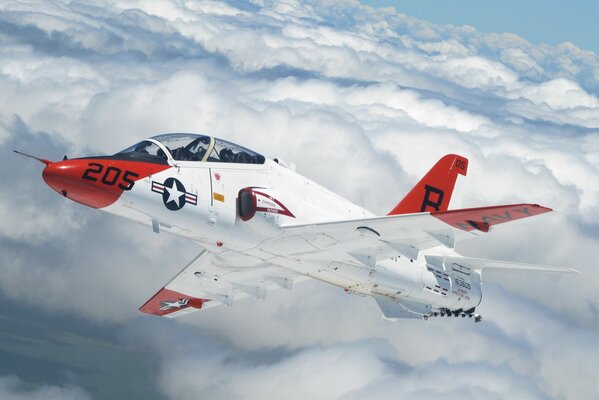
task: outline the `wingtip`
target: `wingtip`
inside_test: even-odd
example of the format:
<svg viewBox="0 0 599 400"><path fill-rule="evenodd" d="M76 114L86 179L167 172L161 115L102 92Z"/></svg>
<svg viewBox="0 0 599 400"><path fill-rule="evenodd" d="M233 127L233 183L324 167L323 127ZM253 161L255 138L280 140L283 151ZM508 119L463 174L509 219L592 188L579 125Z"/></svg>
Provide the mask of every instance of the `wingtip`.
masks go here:
<svg viewBox="0 0 599 400"><path fill-rule="evenodd" d="M543 211L546 212L555 212L555 210L549 207L544 206L537 204L531 204L531 206L537 208L545 210Z"/></svg>
<svg viewBox="0 0 599 400"><path fill-rule="evenodd" d="M574 273L578 274L582 274L582 272L577 270L573 268L568 268L568 271Z"/></svg>

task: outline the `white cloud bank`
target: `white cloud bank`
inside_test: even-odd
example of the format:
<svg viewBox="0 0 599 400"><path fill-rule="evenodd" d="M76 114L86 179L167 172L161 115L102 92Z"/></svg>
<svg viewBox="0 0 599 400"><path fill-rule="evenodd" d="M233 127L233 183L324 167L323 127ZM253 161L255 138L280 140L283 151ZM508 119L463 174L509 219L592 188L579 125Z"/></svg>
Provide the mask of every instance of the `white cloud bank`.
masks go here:
<svg viewBox="0 0 599 400"><path fill-rule="evenodd" d="M473 206L528 201L555 207L562 215L461 245L470 254L571 266L585 272L583 277L523 275L488 276L493 283L487 285L481 310L487 321L477 325L453 321L388 323L379 319L376 306L367 299L348 297L319 283L288 293L277 293L264 302L245 302L232 308L209 310L184 320L214 333L199 342L219 350L206 355L194 343L199 332L172 320L136 333L156 338L148 346L162 355L160 385L169 398L195 398L198 392L241 398L260 397L266 389L311 398L429 398L440 393L449 398L590 398L599 391L596 341L599 277L595 260L599 237L599 57L570 45L535 46L512 34L482 34L469 27L438 26L385 9L376 10L352 1L105 1L6 1L0 3L0 159L2 163L0 196L0 291L6 296L53 313L73 313L94 321L133 324L136 308L197 252L193 245L71 204L47 189L39 178L40 166L9 153L13 147L49 158L115 152L146 136L168 131L193 131L217 135L298 164L298 171L371 210L384 214L441 155L455 151L471 160L462 206ZM179 338L171 353L160 350L172 335ZM255 355L283 352L275 362Z"/></svg>
<svg viewBox="0 0 599 400"><path fill-rule="evenodd" d="M13 376L0 376L0 397L4 400L87 400L91 398L85 391L79 388L71 386L60 386L46 385L32 390L28 388L26 383Z"/></svg>

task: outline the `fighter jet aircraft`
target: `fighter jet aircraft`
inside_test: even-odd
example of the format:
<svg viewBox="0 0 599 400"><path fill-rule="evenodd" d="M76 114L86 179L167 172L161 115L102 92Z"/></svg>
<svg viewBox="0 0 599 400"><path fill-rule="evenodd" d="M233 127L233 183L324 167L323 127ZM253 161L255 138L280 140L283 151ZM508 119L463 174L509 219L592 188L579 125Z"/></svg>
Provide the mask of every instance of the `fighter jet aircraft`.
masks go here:
<svg viewBox="0 0 599 400"><path fill-rule="evenodd" d="M236 144L206 135L176 133L153 136L113 155L67 159L55 162L44 159L43 179L52 189L75 202L121 216L151 227L155 233L170 232L195 241L202 249L196 257L139 309L145 313L171 317L219 305L232 306L236 301L248 297L263 299L269 291L279 288L289 289L296 283L313 278L339 287L348 293L374 297L386 319L426 319L439 316L469 317L477 321L482 317L474 313L482 298L482 270L491 269L573 272L569 269L465 257L453 250L456 240L486 234L492 227L553 211L537 204L517 204L454 210L448 208L458 175L467 175L468 159L454 154L443 156L403 199L385 216L378 216L326 189L296 172L280 159L270 159Z"/></svg>

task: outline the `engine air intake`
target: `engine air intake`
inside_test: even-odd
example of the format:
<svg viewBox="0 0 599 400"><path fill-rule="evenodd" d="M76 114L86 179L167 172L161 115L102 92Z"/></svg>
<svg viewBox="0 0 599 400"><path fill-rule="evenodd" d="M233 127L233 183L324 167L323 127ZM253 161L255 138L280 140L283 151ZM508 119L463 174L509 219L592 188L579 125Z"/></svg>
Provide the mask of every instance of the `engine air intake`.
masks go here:
<svg viewBox="0 0 599 400"><path fill-rule="evenodd" d="M254 217L257 209L257 201L256 196L251 188L244 188L239 191L238 198L238 210L239 216L242 220L247 222Z"/></svg>

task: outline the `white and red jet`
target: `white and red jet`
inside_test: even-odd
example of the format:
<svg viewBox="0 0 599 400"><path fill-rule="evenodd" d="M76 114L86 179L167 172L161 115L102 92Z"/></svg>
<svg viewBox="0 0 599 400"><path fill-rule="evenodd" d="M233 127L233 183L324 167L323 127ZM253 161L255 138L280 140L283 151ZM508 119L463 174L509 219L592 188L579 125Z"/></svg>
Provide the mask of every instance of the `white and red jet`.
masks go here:
<svg viewBox="0 0 599 400"><path fill-rule="evenodd" d="M44 159L43 179L54 190L73 201L151 226L155 232L170 232L193 240L204 249L187 266L140 308L142 312L164 316L175 316L217 305L232 305L236 300L247 297L264 298L269 290L292 287L294 282L314 278L337 286L349 293L373 296L386 318L427 318L435 316L481 317L473 312L481 301L481 273L486 268L567 272L574 270L459 256L454 250L455 240L488 232L492 226L546 213L552 210L535 204L518 204L447 211L458 174L467 175L467 158L452 154L442 157L419 183L385 216L377 216L296 173L279 159L272 160L238 145L214 137L192 134L164 134L143 141L112 156L89 157L52 162Z"/></svg>

